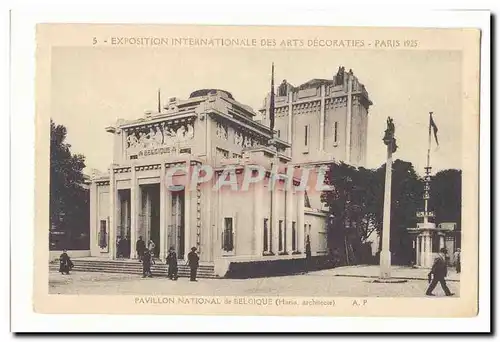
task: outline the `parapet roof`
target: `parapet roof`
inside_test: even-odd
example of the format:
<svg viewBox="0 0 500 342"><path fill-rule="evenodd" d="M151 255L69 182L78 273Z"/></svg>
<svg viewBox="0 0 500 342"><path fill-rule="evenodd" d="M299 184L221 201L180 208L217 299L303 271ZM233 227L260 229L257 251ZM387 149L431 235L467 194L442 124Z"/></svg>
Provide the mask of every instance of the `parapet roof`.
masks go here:
<svg viewBox="0 0 500 342"><path fill-rule="evenodd" d="M216 94L217 92L221 92L227 95L229 98L234 100L234 98L231 93L225 90L217 89L201 89L195 91L190 94L189 98L191 98L203 96L207 96L210 94Z"/></svg>

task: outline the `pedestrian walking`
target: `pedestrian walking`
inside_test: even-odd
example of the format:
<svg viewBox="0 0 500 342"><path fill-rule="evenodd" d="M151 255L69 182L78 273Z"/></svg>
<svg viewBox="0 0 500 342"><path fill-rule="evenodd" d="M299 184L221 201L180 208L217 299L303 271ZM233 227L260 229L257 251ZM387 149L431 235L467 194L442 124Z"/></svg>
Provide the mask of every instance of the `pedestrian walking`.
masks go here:
<svg viewBox="0 0 500 342"><path fill-rule="evenodd" d="M189 252L188 255L188 264L190 268L190 281L196 281L197 270L199 266L199 257L197 253L196 252L197 248L192 246L190 254Z"/></svg>
<svg viewBox="0 0 500 342"><path fill-rule="evenodd" d="M435 258L434 263L428 275L428 278L430 283L426 293L427 296L435 296L432 292L436 286L438 282L440 283L442 288L446 295L446 296L450 296L454 295L447 286L445 279L447 275L447 271L446 256L447 251L444 247L440 251L439 255Z"/></svg>
<svg viewBox="0 0 500 342"><path fill-rule="evenodd" d="M458 247L454 254L454 261L457 274L461 272L461 249L459 248Z"/></svg>
<svg viewBox="0 0 500 342"><path fill-rule="evenodd" d="M152 277L151 266L152 261L152 257L149 251L150 250L145 250L143 254L142 260L143 266L143 278L148 277Z"/></svg>
<svg viewBox="0 0 500 342"><path fill-rule="evenodd" d="M168 266L168 278L171 280L177 280L178 278L178 266L177 255L173 246L169 250L166 260L166 262Z"/></svg>
<svg viewBox="0 0 500 342"><path fill-rule="evenodd" d="M67 253L66 249L65 248L59 258L60 264L59 272L62 274L67 274L68 276L71 269L72 269L74 265Z"/></svg>
<svg viewBox="0 0 500 342"><path fill-rule="evenodd" d="M145 250L146 250L145 242L143 241L142 236L139 236L139 238L137 242L136 243L136 251L138 256L139 262L141 262L143 258Z"/></svg>

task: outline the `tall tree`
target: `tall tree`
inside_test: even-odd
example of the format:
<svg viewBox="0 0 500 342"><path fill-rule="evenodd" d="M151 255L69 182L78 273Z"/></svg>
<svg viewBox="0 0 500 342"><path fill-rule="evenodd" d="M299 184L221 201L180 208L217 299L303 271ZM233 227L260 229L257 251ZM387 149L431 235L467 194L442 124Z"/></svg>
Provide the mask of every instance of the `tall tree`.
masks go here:
<svg viewBox="0 0 500 342"><path fill-rule="evenodd" d="M85 157L80 154L72 154L70 150L71 145L65 142L67 135L67 129L62 125L56 125L51 119L50 170L50 224L52 229L64 234L64 241L58 241L65 246L51 246L57 248L72 248L74 243L74 239L86 233L88 236L89 208L89 193L84 187L84 177L83 170L85 167Z"/></svg>
<svg viewBox="0 0 500 342"><path fill-rule="evenodd" d="M461 170L453 169L449 169L438 172L431 178L429 208L435 212L435 220L437 223L448 222L453 222L457 223L457 229L461 230L461 206L462 190L461 186L462 174Z"/></svg>

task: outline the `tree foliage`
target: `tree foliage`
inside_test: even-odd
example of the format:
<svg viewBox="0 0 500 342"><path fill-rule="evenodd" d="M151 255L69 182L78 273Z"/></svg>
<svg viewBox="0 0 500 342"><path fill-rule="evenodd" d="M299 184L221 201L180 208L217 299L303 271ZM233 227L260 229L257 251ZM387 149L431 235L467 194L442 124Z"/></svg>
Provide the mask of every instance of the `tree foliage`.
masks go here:
<svg viewBox="0 0 500 342"><path fill-rule="evenodd" d="M356 168L343 163L332 163L326 176L326 183L334 186L334 191L327 191L322 194L322 200L329 209L328 236L330 249L344 263L363 263L370 262L371 252L368 242L369 237L376 233L381 241L383 221L383 212L385 177L385 164L377 169ZM417 223L416 212L423 210L423 195L424 181L416 172L412 163L396 159L392 166L391 213L391 244L390 248L393 255L392 260L394 264L409 264L413 259L414 255L412 238L406 228L415 227ZM436 222L460 222L461 192L460 186L461 172L457 170L445 170L436 174L432 179L430 208L436 211ZM379 251L381 246L379 242Z"/></svg>
<svg viewBox="0 0 500 342"><path fill-rule="evenodd" d="M86 234L88 240L89 218L89 191L83 187L84 181L83 169L85 168L85 156L78 154L72 154L70 149L71 145L65 142L67 135L67 129L62 125L57 125L51 120L50 151L50 219L51 231L62 233L51 238L51 248L72 248L75 239L82 237L82 234ZM54 243L65 245L63 246L53 246ZM59 238L64 235L63 239Z"/></svg>
<svg viewBox="0 0 500 342"><path fill-rule="evenodd" d="M436 218L436 222L453 222L457 223L457 228L461 229L461 205L462 191L461 187L462 171L454 169L449 169L438 172L431 179L429 207L434 210Z"/></svg>

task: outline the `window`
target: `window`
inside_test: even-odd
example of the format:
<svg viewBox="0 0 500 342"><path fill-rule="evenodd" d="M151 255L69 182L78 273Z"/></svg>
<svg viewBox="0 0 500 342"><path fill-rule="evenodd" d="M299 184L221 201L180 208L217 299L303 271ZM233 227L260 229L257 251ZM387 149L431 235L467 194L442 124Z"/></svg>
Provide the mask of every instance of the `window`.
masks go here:
<svg viewBox="0 0 500 342"><path fill-rule="evenodd" d="M325 253L327 252L327 239L326 232L322 231L323 232L318 232L318 240L319 238L318 245L318 252Z"/></svg>
<svg viewBox="0 0 500 342"><path fill-rule="evenodd" d="M269 239L268 235L269 231L268 226L268 219L266 218L264 218L263 237L263 251L265 252L269 252Z"/></svg>
<svg viewBox="0 0 500 342"><path fill-rule="evenodd" d="M225 219L224 217L224 227L222 239L223 244L222 249L227 252L230 252L234 250L234 238L233 223L233 219L231 218L226 217Z"/></svg>
<svg viewBox="0 0 500 342"><path fill-rule="evenodd" d="M334 142L335 144L338 143L338 124L337 120L334 124Z"/></svg>
<svg viewBox="0 0 500 342"><path fill-rule="evenodd" d="M99 240L99 247L102 249L106 248L108 246L107 227L107 220L100 220Z"/></svg>
<svg viewBox="0 0 500 342"><path fill-rule="evenodd" d="M284 239L283 224L283 220L279 220L279 224L278 228L279 230L278 234L279 242L278 248L279 246L279 251L284 251Z"/></svg>
<svg viewBox="0 0 500 342"><path fill-rule="evenodd" d="M191 148L182 148L184 149L180 149L180 153L183 154L191 154Z"/></svg>
<svg viewBox="0 0 500 342"><path fill-rule="evenodd" d="M305 128L304 135L305 140L304 141L305 146L308 146L308 137L309 139L308 134L309 133L308 130L309 128L307 124L304 128Z"/></svg>
<svg viewBox="0 0 500 342"><path fill-rule="evenodd" d="M296 251L297 249L297 237L296 222L293 221L292 224L292 251Z"/></svg>

